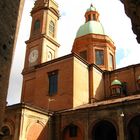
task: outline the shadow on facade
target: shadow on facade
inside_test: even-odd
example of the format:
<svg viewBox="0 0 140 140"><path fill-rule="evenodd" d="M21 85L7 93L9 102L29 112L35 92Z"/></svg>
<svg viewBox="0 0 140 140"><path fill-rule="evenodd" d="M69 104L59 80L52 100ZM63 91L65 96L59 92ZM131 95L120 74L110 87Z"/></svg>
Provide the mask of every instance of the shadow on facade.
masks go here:
<svg viewBox="0 0 140 140"><path fill-rule="evenodd" d="M127 131L128 136L127 134L127 140L140 140L140 115L133 117L128 124Z"/></svg>
<svg viewBox="0 0 140 140"><path fill-rule="evenodd" d="M117 140L117 135L116 130L114 126L111 122L104 120L101 121L96 124L95 125L92 130L92 140Z"/></svg>

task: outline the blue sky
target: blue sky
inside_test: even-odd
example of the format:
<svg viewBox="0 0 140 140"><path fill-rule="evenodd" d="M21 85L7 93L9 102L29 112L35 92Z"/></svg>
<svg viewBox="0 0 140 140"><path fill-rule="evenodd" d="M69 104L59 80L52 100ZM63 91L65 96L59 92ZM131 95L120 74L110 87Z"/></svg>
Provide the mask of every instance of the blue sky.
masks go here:
<svg viewBox="0 0 140 140"><path fill-rule="evenodd" d="M117 68L123 67L129 65L135 64L140 62L140 58L139 54L140 50L140 46L135 39L136 37L133 33L131 29L131 23L129 18L125 15L124 10L123 4L118 0L69 0L71 1L63 0L56 0L59 5L60 15L61 15L58 26L58 41L61 45L60 49L59 50L59 56L65 55L70 53L71 51L72 45L76 35L76 33L78 29L84 22L85 21L84 16L86 10L91 4L92 3L96 8L100 14L100 21L104 27L105 31L106 34L110 37L111 37L115 44L116 48L116 52ZM22 88L22 77L21 73L24 65L25 47L26 49L25 41L28 40L30 34L30 30L31 22L30 12L34 4L34 0L25 0L25 5L21 24L15 54L11 75L10 82L8 98L8 104L14 104L19 102Z"/></svg>

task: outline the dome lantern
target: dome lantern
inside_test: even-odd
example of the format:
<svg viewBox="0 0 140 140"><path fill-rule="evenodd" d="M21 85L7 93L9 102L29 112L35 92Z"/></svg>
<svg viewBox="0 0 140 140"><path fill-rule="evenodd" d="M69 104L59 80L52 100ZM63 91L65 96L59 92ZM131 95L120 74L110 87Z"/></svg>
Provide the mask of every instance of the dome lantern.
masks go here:
<svg viewBox="0 0 140 140"><path fill-rule="evenodd" d="M86 18L85 24L81 25L77 32L76 37L76 38L89 34L94 34L105 35L104 29L102 25L99 20L99 14L95 7L93 7L92 3L90 7L91 8L88 8L85 14L85 20Z"/></svg>
<svg viewBox="0 0 140 140"><path fill-rule="evenodd" d="M91 4L90 8L88 8L85 14L86 22L91 21L99 21L99 14L94 6Z"/></svg>

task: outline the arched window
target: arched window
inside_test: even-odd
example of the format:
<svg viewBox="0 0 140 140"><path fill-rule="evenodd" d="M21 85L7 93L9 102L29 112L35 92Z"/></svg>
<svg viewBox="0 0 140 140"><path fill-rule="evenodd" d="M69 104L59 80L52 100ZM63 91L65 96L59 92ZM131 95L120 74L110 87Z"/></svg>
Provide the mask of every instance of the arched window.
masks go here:
<svg viewBox="0 0 140 140"><path fill-rule="evenodd" d="M77 125L71 124L69 125L68 126L64 128L63 133L63 138L64 140L69 139L74 139L83 140L83 136L82 133L80 129Z"/></svg>
<svg viewBox="0 0 140 140"><path fill-rule="evenodd" d="M38 31L40 28L40 20L36 20L34 24L34 31Z"/></svg>
<svg viewBox="0 0 140 140"><path fill-rule="evenodd" d="M55 25L53 21L50 21L49 28L49 34L54 37L55 29Z"/></svg>
<svg viewBox="0 0 140 140"><path fill-rule="evenodd" d="M127 130L127 139L130 140L140 140L140 116L135 116L135 117L131 119L128 125Z"/></svg>

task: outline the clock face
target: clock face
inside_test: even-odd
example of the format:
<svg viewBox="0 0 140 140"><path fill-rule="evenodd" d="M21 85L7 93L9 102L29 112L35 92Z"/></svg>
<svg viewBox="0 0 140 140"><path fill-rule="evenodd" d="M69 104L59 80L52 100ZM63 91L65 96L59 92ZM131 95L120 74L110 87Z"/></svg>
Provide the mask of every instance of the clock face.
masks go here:
<svg viewBox="0 0 140 140"><path fill-rule="evenodd" d="M34 63L38 58L38 51L39 50L35 49L31 51L29 55L29 61L30 63Z"/></svg>

